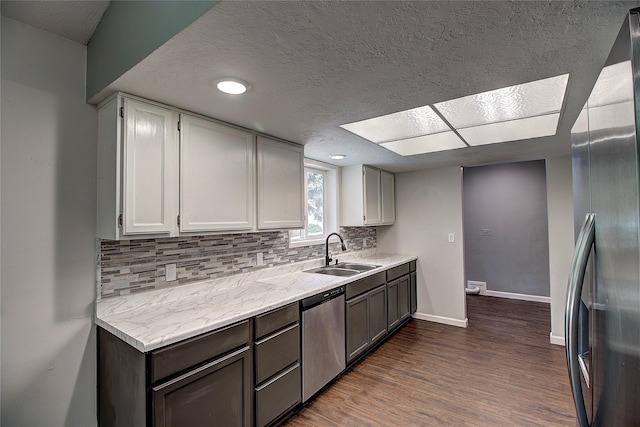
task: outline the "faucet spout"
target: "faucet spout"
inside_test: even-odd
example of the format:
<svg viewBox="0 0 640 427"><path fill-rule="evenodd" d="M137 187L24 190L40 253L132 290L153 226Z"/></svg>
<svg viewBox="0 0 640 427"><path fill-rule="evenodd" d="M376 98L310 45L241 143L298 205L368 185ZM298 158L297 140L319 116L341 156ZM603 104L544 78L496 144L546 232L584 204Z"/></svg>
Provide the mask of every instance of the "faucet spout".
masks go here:
<svg viewBox="0 0 640 427"><path fill-rule="evenodd" d="M347 250L347 249L344 243L343 239L338 233L334 232L327 236L325 244L325 266L329 266L332 260L332 259L329 255L329 241L330 237L334 235L338 237L340 239L342 252Z"/></svg>

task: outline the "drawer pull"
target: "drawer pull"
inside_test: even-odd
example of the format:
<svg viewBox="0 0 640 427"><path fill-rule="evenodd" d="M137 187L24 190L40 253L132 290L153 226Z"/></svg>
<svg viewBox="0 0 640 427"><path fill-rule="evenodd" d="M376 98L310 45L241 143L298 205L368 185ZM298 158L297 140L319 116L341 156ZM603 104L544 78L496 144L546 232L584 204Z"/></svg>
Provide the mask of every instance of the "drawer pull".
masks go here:
<svg viewBox="0 0 640 427"><path fill-rule="evenodd" d="M259 345L274 338L275 337L283 334L299 326L299 325L300 324L296 323L279 332L273 335L268 336L260 340L255 342L256 345Z"/></svg>
<svg viewBox="0 0 640 427"><path fill-rule="evenodd" d="M249 350L250 348L248 345L235 351L225 356L212 361L196 369L190 371L172 380L166 382L160 385L154 387L151 389L155 392L159 391L167 387L177 383L197 374L223 362L237 356L242 353Z"/></svg>
<svg viewBox="0 0 640 427"><path fill-rule="evenodd" d="M260 387L256 388L256 392L260 391L279 380L296 369L300 366L299 362L296 362L296 363L287 369L283 372L262 385Z"/></svg>

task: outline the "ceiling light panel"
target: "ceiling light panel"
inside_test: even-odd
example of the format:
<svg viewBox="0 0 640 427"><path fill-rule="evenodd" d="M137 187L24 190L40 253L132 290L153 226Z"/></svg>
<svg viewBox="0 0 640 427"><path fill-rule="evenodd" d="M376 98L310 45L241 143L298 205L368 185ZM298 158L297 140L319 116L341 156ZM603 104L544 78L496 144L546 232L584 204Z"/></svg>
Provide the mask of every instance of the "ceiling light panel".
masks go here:
<svg viewBox="0 0 640 427"><path fill-rule="evenodd" d="M403 156L407 156L428 153L450 150L468 147L453 131L448 131L435 134L400 140L381 143L380 145Z"/></svg>
<svg viewBox="0 0 640 427"><path fill-rule="evenodd" d="M633 100L633 88L632 69L630 60L622 62L604 67L601 72L588 100L588 105L590 108L624 102Z"/></svg>
<svg viewBox="0 0 640 427"><path fill-rule="evenodd" d="M380 143L449 131L451 130L447 125L433 110L430 106L424 106L413 109L342 125L340 127L375 143Z"/></svg>
<svg viewBox="0 0 640 427"><path fill-rule="evenodd" d="M472 146L484 145L512 141L555 135L559 119L560 113L546 115L484 125L462 129L459 130L460 135Z"/></svg>
<svg viewBox="0 0 640 427"><path fill-rule="evenodd" d="M569 74L563 75L517 85L434 104L434 106L452 126L459 130L464 128L495 123L560 112L563 102Z"/></svg>

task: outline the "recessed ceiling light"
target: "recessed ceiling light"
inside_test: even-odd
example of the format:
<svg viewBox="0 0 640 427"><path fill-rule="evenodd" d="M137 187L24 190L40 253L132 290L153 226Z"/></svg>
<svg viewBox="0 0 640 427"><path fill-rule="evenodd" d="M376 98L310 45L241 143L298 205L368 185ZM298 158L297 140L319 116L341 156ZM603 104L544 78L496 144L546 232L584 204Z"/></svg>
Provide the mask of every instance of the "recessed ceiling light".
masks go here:
<svg viewBox="0 0 640 427"><path fill-rule="evenodd" d="M343 154L332 154L330 157L331 159L336 160L341 160L345 158L347 156Z"/></svg>
<svg viewBox="0 0 640 427"><path fill-rule="evenodd" d="M240 79L234 78L230 78L226 77L224 78L220 78L215 80L217 89L225 93L235 95L243 94L249 89L250 85L246 82Z"/></svg>

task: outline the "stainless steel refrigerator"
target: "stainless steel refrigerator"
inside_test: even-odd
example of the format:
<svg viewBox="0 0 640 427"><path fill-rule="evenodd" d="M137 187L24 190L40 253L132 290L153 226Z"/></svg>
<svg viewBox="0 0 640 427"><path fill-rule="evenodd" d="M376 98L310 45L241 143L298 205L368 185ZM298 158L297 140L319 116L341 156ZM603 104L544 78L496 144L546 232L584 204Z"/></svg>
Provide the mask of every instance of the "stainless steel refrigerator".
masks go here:
<svg viewBox="0 0 640 427"><path fill-rule="evenodd" d="M565 325L567 361L579 426L640 426L640 143L638 128L640 120L640 9L633 9L627 16L591 94L572 130L574 209L577 240L568 286Z"/></svg>

